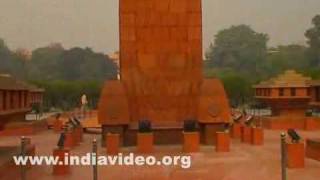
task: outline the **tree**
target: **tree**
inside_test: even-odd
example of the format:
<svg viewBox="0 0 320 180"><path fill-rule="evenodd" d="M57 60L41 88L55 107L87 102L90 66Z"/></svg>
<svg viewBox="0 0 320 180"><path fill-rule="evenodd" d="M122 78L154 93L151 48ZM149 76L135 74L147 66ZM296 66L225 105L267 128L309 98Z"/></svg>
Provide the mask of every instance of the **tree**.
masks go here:
<svg viewBox="0 0 320 180"><path fill-rule="evenodd" d="M28 64L28 78L32 80L65 80L70 81L79 80L83 81L90 80L103 81L107 79L115 79L117 75L117 68L116 64L105 55L100 53L93 52L90 48L84 48L86 49L76 47L68 50L66 50L60 45L56 44L34 50L32 54L32 58Z"/></svg>
<svg viewBox="0 0 320 180"><path fill-rule="evenodd" d="M305 34L306 38L308 39L307 42L309 46L308 50L307 54L308 52L309 61L311 66L320 66L320 15L316 15L312 20L313 27L307 30Z"/></svg>
<svg viewBox="0 0 320 180"><path fill-rule="evenodd" d="M11 56L11 52L7 46L4 40L2 39L0 39L0 72L3 73L8 73L12 70L13 66L13 62L10 60L12 60Z"/></svg>
<svg viewBox="0 0 320 180"><path fill-rule="evenodd" d="M27 63L28 74L28 78L32 80L55 80L60 78L64 78L61 75L61 66L63 66L62 62L62 55L65 51L62 46L53 45L49 45L49 46L36 49L32 52L32 57L28 64Z"/></svg>
<svg viewBox="0 0 320 180"><path fill-rule="evenodd" d="M266 66L267 75L268 77L273 76L282 72L288 69L294 69L300 71L305 69L309 67L309 64L306 56L306 52L307 48L302 45L298 45L292 44L290 45L283 46L279 46L276 48L270 48L268 51L267 61Z"/></svg>
<svg viewBox="0 0 320 180"><path fill-rule="evenodd" d="M227 29L217 32L219 33L215 36L214 45L210 46L206 54L207 65L211 67L227 68L231 68L237 72L250 73L258 73L263 68L261 67L265 61L267 53L267 46L268 36L265 34L256 32L246 25L239 25L237 26L233 26Z"/></svg>
<svg viewBox="0 0 320 180"><path fill-rule="evenodd" d="M69 80L96 80L103 81L107 79L116 79L117 73L117 68L116 64L105 55L99 53L95 53L89 48L84 49L78 48L73 48L64 52L62 57L62 61L63 65L61 65L62 70L61 72L63 75L64 79Z"/></svg>
<svg viewBox="0 0 320 180"><path fill-rule="evenodd" d="M224 84L224 86L230 100L232 106L236 107L243 104L247 103L252 100L250 99L253 95L252 87L252 83L248 81L249 80L245 78L238 74L234 73L225 73L221 78L221 79Z"/></svg>

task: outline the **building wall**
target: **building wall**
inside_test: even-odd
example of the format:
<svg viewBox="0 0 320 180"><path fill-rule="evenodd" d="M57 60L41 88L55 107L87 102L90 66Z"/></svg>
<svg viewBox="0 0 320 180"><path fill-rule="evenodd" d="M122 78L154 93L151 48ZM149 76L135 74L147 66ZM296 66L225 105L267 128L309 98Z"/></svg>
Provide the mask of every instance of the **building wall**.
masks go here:
<svg viewBox="0 0 320 180"><path fill-rule="evenodd" d="M34 103L42 103L43 97L43 96L42 92L36 92L20 91L4 90L0 90L0 113L6 111L23 109L30 108L33 102Z"/></svg>

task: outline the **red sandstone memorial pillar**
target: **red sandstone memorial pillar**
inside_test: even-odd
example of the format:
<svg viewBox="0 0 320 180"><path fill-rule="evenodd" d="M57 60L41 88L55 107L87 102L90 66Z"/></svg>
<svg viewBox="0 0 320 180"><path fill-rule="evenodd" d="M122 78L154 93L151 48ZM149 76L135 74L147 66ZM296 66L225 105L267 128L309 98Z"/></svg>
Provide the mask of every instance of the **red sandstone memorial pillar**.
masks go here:
<svg viewBox="0 0 320 180"><path fill-rule="evenodd" d="M229 152L230 150L230 136L229 132L217 132L216 135L216 152Z"/></svg>
<svg viewBox="0 0 320 180"><path fill-rule="evenodd" d="M106 136L106 144L105 142L106 146L106 151L108 155L117 155L119 152L120 140L120 136L121 135L117 134L108 133Z"/></svg>
<svg viewBox="0 0 320 180"><path fill-rule="evenodd" d="M53 156L59 158L59 162L63 163L62 164L54 165L53 168L53 175L66 175L70 174L71 170L70 172L70 165L68 165L64 164L66 156L65 155L70 153L70 151L66 149L55 149L53 152Z"/></svg>
<svg viewBox="0 0 320 180"><path fill-rule="evenodd" d="M153 133L137 133L137 147L138 153L152 153L154 151L153 146L154 140Z"/></svg>
<svg viewBox="0 0 320 180"><path fill-rule="evenodd" d="M179 126L186 119L194 118L202 125L201 132L203 140L207 144L213 142L215 134L223 124L230 122L231 117L229 103L222 83L217 78L207 79L203 78L202 67L202 15L201 0L183 0L165 1L161 0L153 1L150 7L150 0L139 0L138 7L135 0L123 0L119 2L120 52L120 70L121 80L109 80L105 84L100 97L99 105L98 120L105 132L122 132L121 137L128 137L136 132L133 127L142 119L149 119L153 124L155 134L164 137L169 132L180 133ZM162 138L160 143L179 143L179 138ZM124 145L134 144L133 138L124 138Z"/></svg>
<svg viewBox="0 0 320 180"><path fill-rule="evenodd" d="M241 141L245 143L251 143L252 133L251 127L247 126L242 126L241 131Z"/></svg>
<svg viewBox="0 0 320 180"><path fill-rule="evenodd" d="M188 153L198 152L200 148L200 137L199 132L183 132L184 141L183 148L183 152Z"/></svg>
<svg viewBox="0 0 320 180"><path fill-rule="evenodd" d="M264 143L264 132L263 128L259 127L255 127L250 130L252 130L251 135L252 136L251 139L251 144L256 145L263 145Z"/></svg>
<svg viewBox="0 0 320 180"><path fill-rule="evenodd" d="M288 143L286 144L287 156L287 167L290 168L304 168L305 164L305 150L304 143Z"/></svg>

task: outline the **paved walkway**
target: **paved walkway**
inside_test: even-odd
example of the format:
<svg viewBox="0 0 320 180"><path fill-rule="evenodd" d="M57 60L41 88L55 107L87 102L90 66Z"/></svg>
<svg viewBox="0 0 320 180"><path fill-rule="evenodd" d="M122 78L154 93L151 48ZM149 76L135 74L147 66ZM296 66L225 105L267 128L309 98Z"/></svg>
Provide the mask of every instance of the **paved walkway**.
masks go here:
<svg viewBox="0 0 320 180"><path fill-rule="evenodd" d="M173 167L167 167L159 166L149 167L145 166L141 167L111 166L107 166L99 167L99 180L147 180L152 179L161 180L165 179L184 180L273 180L280 180L280 152L279 137L280 131L271 131L267 130L265 133L265 145L256 147L249 145L240 143L239 140L233 140L232 145L232 151L229 153L215 153L213 146L202 146L199 153L192 154L192 167L189 169L183 169L179 166ZM92 171L91 167L72 167L72 175L64 177L55 177L51 175L52 169L46 166L34 167L28 171L28 180L77 180L81 179L88 180L92 180ZM306 159L306 165L305 169L288 170L288 180L320 180L320 162L309 159ZM51 131L47 131L32 137L32 141L37 145L37 155L50 155L59 137ZM157 146L155 156L160 157L164 155L181 155L181 146ZM77 155L82 155L91 150L91 142L95 135L85 135L85 141L78 147L71 152ZM0 146L5 145L15 145L19 144L19 137L5 137L0 140ZM304 138L309 137L320 138L320 131L315 132L300 132ZM129 148L123 148L122 151L126 153L134 151L134 147ZM105 154L105 150L101 148L99 150L100 155ZM4 180L8 179L13 180L12 174L8 178L1 178ZM101 137L96 136L98 140Z"/></svg>

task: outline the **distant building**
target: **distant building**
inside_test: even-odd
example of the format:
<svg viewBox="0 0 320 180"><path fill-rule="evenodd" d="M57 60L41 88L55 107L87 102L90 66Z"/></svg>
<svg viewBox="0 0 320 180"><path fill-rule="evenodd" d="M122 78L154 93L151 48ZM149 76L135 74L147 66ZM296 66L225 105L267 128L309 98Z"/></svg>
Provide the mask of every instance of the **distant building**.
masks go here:
<svg viewBox="0 0 320 180"><path fill-rule="evenodd" d="M24 120L25 114L31 110L33 104L42 104L44 90L34 86L18 80L9 75L0 75L0 130L4 127L6 123L13 121L19 121Z"/></svg>
<svg viewBox="0 0 320 180"><path fill-rule="evenodd" d="M306 111L310 108L316 108L320 107L320 81L316 81L311 79L310 77L306 77L298 73L293 70L289 70L276 77L266 81L264 81L254 86L255 90L255 97L257 100L270 107L272 111L272 116L268 119L274 121L269 124L270 125L278 128L275 129L294 128L304 128L305 124L303 123L311 119L307 115ZM313 120L316 117L312 117Z"/></svg>

